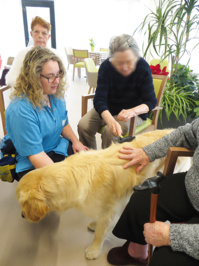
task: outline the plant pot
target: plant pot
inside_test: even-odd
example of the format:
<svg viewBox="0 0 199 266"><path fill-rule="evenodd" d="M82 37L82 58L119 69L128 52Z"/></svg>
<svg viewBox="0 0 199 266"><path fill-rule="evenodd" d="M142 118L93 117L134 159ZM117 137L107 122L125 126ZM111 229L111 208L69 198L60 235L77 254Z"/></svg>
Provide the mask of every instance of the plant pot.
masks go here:
<svg viewBox="0 0 199 266"><path fill-rule="evenodd" d="M160 120L160 115L158 121L157 129L173 128L177 128L177 127L185 125L186 123L190 123L194 120L196 119L194 118L192 118L188 116L187 117L186 122L184 119L182 115L181 115L179 120L178 121L173 113L172 113L169 120L168 120L165 112L163 108L162 115L162 124Z"/></svg>
<svg viewBox="0 0 199 266"><path fill-rule="evenodd" d="M91 46L91 51L94 52L94 46Z"/></svg>

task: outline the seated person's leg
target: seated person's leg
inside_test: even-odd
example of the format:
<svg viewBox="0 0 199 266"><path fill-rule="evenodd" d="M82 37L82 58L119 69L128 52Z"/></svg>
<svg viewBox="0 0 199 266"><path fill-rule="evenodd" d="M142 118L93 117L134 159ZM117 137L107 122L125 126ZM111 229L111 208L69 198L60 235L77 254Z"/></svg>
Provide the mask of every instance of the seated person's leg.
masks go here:
<svg viewBox="0 0 199 266"><path fill-rule="evenodd" d="M105 125L104 121L99 117L99 115L93 107L87 114L86 114L81 118L78 124L78 128L79 140L86 146L92 149L97 149L96 140L95 136L96 132L99 132L101 128Z"/></svg>

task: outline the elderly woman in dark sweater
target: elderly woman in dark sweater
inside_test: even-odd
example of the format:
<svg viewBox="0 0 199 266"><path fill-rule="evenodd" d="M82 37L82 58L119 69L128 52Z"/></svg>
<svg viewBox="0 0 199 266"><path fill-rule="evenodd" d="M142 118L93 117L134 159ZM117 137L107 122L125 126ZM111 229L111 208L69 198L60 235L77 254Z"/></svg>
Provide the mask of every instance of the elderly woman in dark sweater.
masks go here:
<svg viewBox="0 0 199 266"><path fill-rule="evenodd" d="M131 160L123 166L126 168L137 164L136 172L139 172L149 163L159 158L166 156L169 147L184 147L195 150L193 158L193 164L187 172L166 176L161 183L161 188L158 196L157 219L156 223L148 223L149 219L150 205L150 191L135 192L132 196L117 224L113 231L116 236L128 240L123 247L116 247L109 251L108 258L109 263L115 265L126 265L136 263L143 265L147 265L147 247L146 242L156 246L149 266L160 266L176 265L185 266L189 265L194 266L199 265L199 118L190 124L178 128L168 135L157 141L141 149L133 149L125 146L120 152L119 158ZM164 221L171 221L171 226Z"/></svg>
<svg viewBox="0 0 199 266"><path fill-rule="evenodd" d="M115 140L117 136L124 135L128 132L130 123L130 118L136 115L139 115L138 124L142 124L147 117L147 113L153 109L156 105L157 101L154 90L151 71L148 64L139 54L139 49L135 41L132 36L125 34L113 38L110 42L110 57L101 64L99 71L96 91L94 99L94 108L90 111L79 121L78 130L80 141L90 148L96 149L96 143L95 134L101 130L104 125L102 136L102 148L106 148Z"/></svg>

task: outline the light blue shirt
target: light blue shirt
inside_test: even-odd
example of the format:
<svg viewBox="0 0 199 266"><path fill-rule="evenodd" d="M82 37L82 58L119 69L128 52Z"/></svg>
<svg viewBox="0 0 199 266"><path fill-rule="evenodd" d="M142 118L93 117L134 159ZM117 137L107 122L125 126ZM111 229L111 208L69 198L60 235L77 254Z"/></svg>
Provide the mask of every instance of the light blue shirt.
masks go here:
<svg viewBox="0 0 199 266"><path fill-rule="evenodd" d="M6 111L6 128L8 135L11 139L17 151L16 159L17 163L16 168L16 172L24 171L30 169L35 169L28 158L28 156L32 155L37 154L43 151L45 152L54 151L55 153L67 156L67 150L69 141L61 136L62 129L68 124L68 119L66 107L64 99L58 99L51 95L50 97L51 105L51 109L47 106L42 108L35 108L25 97L21 99L14 99L9 105Z"/></svg>

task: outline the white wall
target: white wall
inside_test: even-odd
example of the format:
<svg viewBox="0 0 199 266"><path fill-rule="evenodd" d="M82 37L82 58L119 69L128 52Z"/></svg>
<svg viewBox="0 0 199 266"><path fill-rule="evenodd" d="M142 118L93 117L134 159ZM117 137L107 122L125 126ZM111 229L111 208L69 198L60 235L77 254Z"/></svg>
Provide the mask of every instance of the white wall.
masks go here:
<svg viewBox="0 0 199 266"><path fill-rule="evenodd" d="M68 1L58 0L54 0L55 6L55 16L57 48L64 54L64 47L80 48L85 49L90 49L89 44L89 38L93 38L96 43L96 51L101 47L105 48L108 47L110 38L114 35L125 33L132 34L136 28L142 21L148 10L146 6L153 8L154 2L153 0L72 0ZM23 21L21 0L0 0L0 9L1 13L0 18L0 51L3 61L3 65L5 65L8 56L15 56L17 52L25 47L25 42ZM190 64L190 68L194 70L194 72L199 73L198 69L199 47L192 54ZM143 39L138 33L135 37L141 49ZM0 126L0 137L2 137L2 131Z"/></svg>

